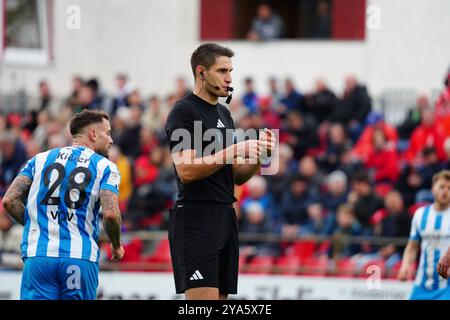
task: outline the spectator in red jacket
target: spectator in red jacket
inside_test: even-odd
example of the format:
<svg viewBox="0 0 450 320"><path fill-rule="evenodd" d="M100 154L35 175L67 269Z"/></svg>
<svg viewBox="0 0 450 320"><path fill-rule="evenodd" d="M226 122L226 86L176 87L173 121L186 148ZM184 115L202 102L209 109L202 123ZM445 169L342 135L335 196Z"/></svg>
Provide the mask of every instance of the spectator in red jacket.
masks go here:
<svg viewBox="0 0 450 320"><path fill-rule="evenodd" d="M387 141L384 130L380 128L375 128L373 132L373 150L369 153L365 163L366 168L373 170L373 175L375 183L387 182L393 184L396 182L400 173L398 157L396 150L395 145L392 141Z"/></svg>
<svg viewBox="0 0 450 320"><path fill-rule="evenodd" d="M373 137L375 129L380 129L383 131L387 141L391 143L396 148L398 141L398 136L396 128L390 125L384 121L384 116L377 112L371 112L368 117L367 121L367 125L354 147L352 151L352 155L356 158L362 160L363 162L367 160L368 155L373 153L374 149L374 141Z"/></svg>
<svg viewBox="0 0 450 320"><path fill-rule="evenodd" d="M443 146L446 136L443 126L435 120L434 114L431 109L423 109L421 117L421 123L413 132L411 137L410 146L405 155L407 160L411 164L420 164L422 151L425 147L435 147L439 161L445 161L446 158Z"/></svg>

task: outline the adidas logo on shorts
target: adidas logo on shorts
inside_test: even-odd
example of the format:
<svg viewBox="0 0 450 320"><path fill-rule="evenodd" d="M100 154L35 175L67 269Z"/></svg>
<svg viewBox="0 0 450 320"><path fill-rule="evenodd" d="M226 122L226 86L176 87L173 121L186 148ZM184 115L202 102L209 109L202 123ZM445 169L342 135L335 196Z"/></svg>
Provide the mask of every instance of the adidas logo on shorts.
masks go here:
<svg viewBox="0 0 450 320"><path fill-rule="evenodd" d="M191 275L190 280L200 280L204 279L200 272L198 271L200 270L196 270L192 276Z"/></svg>

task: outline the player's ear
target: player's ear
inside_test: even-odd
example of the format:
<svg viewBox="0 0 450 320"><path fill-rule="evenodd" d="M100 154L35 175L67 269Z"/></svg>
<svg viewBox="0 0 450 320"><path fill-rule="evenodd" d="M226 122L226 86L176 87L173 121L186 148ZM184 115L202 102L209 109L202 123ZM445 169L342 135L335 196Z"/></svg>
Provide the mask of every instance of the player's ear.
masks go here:
<svg viewBox="0 0 450 320"><path fill-rule="evenodd" d="M91 128L88 132L89 140L93 141L94 142L95 142L97 135L97 134L96 130L92 128L92 130Z"/></svg>

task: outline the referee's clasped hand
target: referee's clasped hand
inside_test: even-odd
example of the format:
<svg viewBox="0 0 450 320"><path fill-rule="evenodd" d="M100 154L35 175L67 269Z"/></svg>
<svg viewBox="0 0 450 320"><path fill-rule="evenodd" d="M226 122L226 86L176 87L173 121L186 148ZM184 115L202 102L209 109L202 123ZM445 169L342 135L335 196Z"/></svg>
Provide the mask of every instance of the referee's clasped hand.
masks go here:
<svg viewBox="0 0 450 320"><path fill-rule="evenodd" d="M271 151L275 148L276 142L275 134L269 129L268 128L264 128L264 129L261 133L259 138L260 144L267 152L268 155L270 155Z"/></svg>
<svg viewBox="0 0 450 320"><path fill-rule="evenodd" d="M258 140L247 140L242 142L241 142L236 145L237 156L239 157L246 158L256 158L260 157L262 150L262 146L260 146L260 141Z"/></svg>

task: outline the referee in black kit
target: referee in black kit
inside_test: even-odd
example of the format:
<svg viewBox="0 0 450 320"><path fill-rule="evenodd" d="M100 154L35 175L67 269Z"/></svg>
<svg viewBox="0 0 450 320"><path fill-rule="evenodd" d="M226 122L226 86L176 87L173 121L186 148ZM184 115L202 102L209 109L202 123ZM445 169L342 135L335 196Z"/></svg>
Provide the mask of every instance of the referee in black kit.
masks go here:
<svg viewBox="0 0 450 320"><path fill-rule="evenodd" d="M231 85L232 58L234 54L230 49L214 43L207 43L199 46L191 55L191 65L195 81L193 92L176 102L167 119L166 128L173 160L175 165L179 192L175 207L170 211L169 226L169 237L176 289L176 293L184 293L188 300L226 299L228 295L237 293L239 251L237 219L232 205L236 200L234 196L234 184L243 184L259 171L261 156L272 151L275 146L275 135L267 128L257 139L251 139L238 143L234 143L233 136L234 124L230 113L226 107L217 102L219 97L227 97L232 91ZM211 152L211 145L216 147Z"/></svg>

